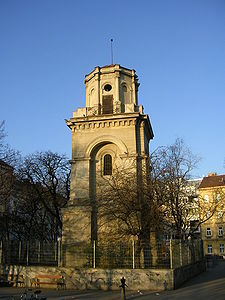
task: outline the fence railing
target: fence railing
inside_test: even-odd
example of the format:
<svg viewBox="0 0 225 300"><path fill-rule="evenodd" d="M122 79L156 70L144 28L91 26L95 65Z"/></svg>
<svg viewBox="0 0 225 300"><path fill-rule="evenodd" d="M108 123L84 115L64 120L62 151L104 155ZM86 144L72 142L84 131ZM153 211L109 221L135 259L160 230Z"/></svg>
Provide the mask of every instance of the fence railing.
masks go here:
<svg viewBox="0 0 225 300"><path fill-rule="evenodd" d="M203 259L202 240L193 240L189 241L179 240L164 240L162 241L158 241L153 244L151 243L141 244L136 241L132 241L124 243L115 243L101 244L94 241L90 244L85 243L81 244L72 244L63 245L63 250L62 265L87 268L110 268L108 269L123 268L133 269L140 268L176 268L197 262Z"/></svg>
<svg viewBox="0 0 225 300"><path fill-rule="evenodd" d="M151 243L143 243L141 244L137 241L106 243L98 243L94 241L90 243L81 243L61 244L61 239L57 242L53 243L13 241L0 242L0 264L32 265L65 266L88 268L103 268L108 269L125 268L129 269L146 268L176 268L200 261L203 257L202 240L164 240Z"/></svg>
<svg viewBox="0 0 225 300"><path fill-rule="evenodd" d="M35 241L37 242L20 241L14 240L9 241L0 242L0 263L4 264L31 265L42 265L57 266L59 261L59 255L60 251L59 250L58 243L50 242L52 243L41 242Z"/></svg>

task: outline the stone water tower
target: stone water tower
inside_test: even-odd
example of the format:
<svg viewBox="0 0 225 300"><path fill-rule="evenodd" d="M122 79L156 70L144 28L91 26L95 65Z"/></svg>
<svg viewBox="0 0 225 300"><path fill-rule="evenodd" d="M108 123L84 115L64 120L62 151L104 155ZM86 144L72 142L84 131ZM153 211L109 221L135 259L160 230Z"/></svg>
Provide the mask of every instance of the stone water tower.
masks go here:
<svg viewBox="0 0 225 300"><path fill-rule="evenodd" d="M136 160L136 168L141 164L145 164L149 155L149 142L153 137L153 131L147 114L143 114L143 106L138 104L138 78L134 71L116 64L102 67L97 67L89 74L85 76L86 94L86 106L82 108L78 108L73 114L72 118L66 121L67 126L71 129L72 135L71 185L71 193L68 207L63 210L63 245L67 252L66 265L70 264L72 250L70 251L74 246L78 246L98 239L98 215L95 208L96 182L96 176L112 176L115 166L131 159Z"/></svg>

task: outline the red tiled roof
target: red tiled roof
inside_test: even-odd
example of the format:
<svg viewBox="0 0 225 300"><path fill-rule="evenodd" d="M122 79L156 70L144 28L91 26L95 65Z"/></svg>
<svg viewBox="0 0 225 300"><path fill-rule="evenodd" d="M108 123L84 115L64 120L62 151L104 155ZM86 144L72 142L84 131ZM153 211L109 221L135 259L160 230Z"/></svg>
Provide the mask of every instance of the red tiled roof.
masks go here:
<svg viewBox="0 0 225 300"><path fill-rule="evenodd" d="M223 175L214 175L206 177L203 178L199 187L199 189L203 188L214 187L223 187L221 186L225 187L225 174Z"/></svg>

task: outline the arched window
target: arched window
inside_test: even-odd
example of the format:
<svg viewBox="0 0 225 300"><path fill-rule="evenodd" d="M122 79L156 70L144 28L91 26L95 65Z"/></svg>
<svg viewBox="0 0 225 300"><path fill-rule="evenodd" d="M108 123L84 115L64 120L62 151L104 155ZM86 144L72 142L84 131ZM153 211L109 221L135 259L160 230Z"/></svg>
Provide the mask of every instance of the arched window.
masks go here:
<svg viewBox="0 0 225 300"><path fill-rule="evenodd" d="M112 156L108 154L107 153L104 157L104 162L103 171L103 175L112 175Z"/></svg>
<svg viewBox="0 0 225 300"><path fill-rule="evenodd" d="M131 100L130 97L127 86L123 83L121 87L122 93L122 97L124 105L125 104L129 104Z"/></svg>
<svg viewBox="0 0 225 300"><path fill-rule="evenodd" d="M127 92L127 87L124 83L122 86L122 88L123 92Z"/></svg>

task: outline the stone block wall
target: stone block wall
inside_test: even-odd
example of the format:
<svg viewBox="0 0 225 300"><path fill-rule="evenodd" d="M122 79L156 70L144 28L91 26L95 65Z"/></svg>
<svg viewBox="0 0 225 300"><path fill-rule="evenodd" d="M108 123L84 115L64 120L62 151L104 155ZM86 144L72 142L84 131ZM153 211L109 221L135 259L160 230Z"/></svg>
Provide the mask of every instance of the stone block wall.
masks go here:
<svg viewBox="0 0 225 300"><path fill-rule="evenodd" d="M85 290L88 289L115 290L119 290L120 280L123 275L130 290L151 290L155 291L170 290L178 288L182 283L202 272L205 271L205 261L176 269L111 269L113 270L105 269L81 269L58 267L22 266L1 267L1 273L5 272L11 274L23 274L26 280L26 285L30 288L30 279L39 274L46 274L63 275L65 279L67 289ZM54 286L50 286L44 285L45 288L55 288Z"/></svg>

